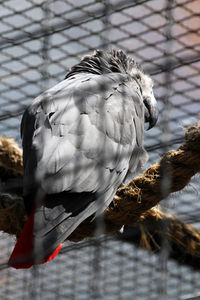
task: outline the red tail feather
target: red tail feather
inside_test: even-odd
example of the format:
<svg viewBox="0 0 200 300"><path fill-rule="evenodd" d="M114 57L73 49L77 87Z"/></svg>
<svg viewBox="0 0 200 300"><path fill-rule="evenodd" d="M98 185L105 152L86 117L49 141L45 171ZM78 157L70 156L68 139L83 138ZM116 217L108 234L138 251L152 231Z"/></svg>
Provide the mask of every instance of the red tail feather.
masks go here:
<svg viewBox="0 0 200 300"><path fill-rule="evenodd" d="M28 218L25 224L21 234L17 242L9 259L8 264L10 266L17 269L24 269L29 268L35 264L32 256L34 244L33 226L34 222L34 209ZM40 263L44 263L49 261L53 259L60 251L62 247L61 243L51 254L40 262Z"/></svg>

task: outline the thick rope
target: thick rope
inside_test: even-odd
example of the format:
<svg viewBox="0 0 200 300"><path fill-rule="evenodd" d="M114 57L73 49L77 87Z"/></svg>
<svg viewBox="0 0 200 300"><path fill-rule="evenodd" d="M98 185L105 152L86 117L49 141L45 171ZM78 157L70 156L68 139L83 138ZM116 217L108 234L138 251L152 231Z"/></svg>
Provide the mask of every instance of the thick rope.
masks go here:
<svg viewBox="0 0 200 300"><path fill-rule="evenodd" d="M6 170L8 174L9 172L12 173L16 176L21 175L23 175L23 166L22 151L18 146L14 139L10 138L0 138L0 166ZM2 174L0 174L0 178L2 178Z"/></svg>
<svg viewBox="0 0 200 300"><path fill-rule="evenodd" d="M134 244L138 247L143 248L149 250L154 253L158 253L162 252L163 247L168 247L169 251L168 253L169 257L174 259L180 263L189 265L196 269L200 269L200 232L194 229L191 225L185 224L180 220L176 218L162 212L155 208L148 211L143 219L140 223L130 227L125 227L124 232L119 234L119 238L127 241Z"/></svg>
<svg viewBox="0 0 200 300"><path fill-rule="evenodd" d="M129 225L133 225L138 222L141 222L141 218L143 218L143 214L156 205L164 198L172 192L178 191L184 188L189 182L192 176L200 171L200 123L196 126L189 127L186 132L185 143L180 146L177 150L170 151L165 154L158 163L149 168L140 176L131 180L129 183L118 189L116 196L114 197L113 204L109 206L105 212L104 218L105 224L105 233L111 233L120 229L124 224ZM74 232L69 238L71 241L77 241L88 236L92 236L94 231L95 224L85 220ZM168 174L171 179L171 185L168 194L163 195L161 187L163 176L163 166L168 169Z"/></svg>
<svg viewBox="0 0 200 300"><path fill-rule="evenodd" d="M171 226L165 226L165 232L160 231L160 235L165 235L169 241L174 243L179 249L183 249L182 253L189 253L193 256L199 256L200 251L200 234L190 226L181 222L175 218L163 214L157 209L151 209L170 193L183 189L188 183L193 175L200 171L200 123L196 126L189 127L186 131L185 143L176 150L167 152L159 162L148 169L140 176L132 180L127 184L119 188L113 200L113 202L106 210L104 216L104 225L105 233L113 233L120 229L123 225L136 226L138 223L146 226L145 232L148 232L148 220L155 224L164 220ZM0 230L12 234L19 235L26 218L22 197L18 196L7 195L0 193ZM21 151L17 146L12 139L1 138L0 141L0 179L3 176L5 184L11 173L17 178L22 175L22 156ZM75 242L94 235L96 222L87 219L74 231L68 239ZM171 184L167 194L163 195L161 187L163 176L163 169L167 170L168 174L171 179ZM147 240L144 234L140 237L144 248ZM146 248L149 248L148 243L147 241ZM157 233L159 229L156 224Z"/></svg>

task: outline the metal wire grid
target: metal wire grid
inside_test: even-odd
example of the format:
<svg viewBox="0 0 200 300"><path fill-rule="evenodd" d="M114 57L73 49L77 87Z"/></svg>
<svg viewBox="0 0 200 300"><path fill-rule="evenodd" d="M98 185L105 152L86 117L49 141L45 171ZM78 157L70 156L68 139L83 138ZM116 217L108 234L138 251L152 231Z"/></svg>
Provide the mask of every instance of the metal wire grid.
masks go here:
<svg viewBox="0 0 200 300"><path fill-rule="evenodd" d="M161 117L163 112L162 108L163 92L165 95L165 78L164 74L166 42L167 38L166 1L141 1L134 3L130 1L121 2L115 1L109 3L109 19L105 29L103 19L106 5L102 2L84 1L81 6L72 1L49 1L49 27L44 27L44 11L42 5L43 1L38 2L20 1L20 6L13 1L2 2L1 17L1 39L0 43L1 55L1 75L2 79L0 88L2 100L2 110L0 115L1 125L1 131L6 135L6 130L10 129L12 135L17 134L19 118L15 116L21 115L26 105L40 92L43 75L42 69L44 64L42 54L44 37L49 36L49 47L48 56L49 62L47 70L49 79L49 87L63 78L69 67L78 62L77 57L86 54L96 48L103 48L102 37L104 42L106 37L109 46L119 47L134 55L137 61L142 63L143 67L155 75L156 93L157 97L160 101ZM172 73L172 96L169 100L173 107L171 119L177 128L177 117L182 121L197 116L196 107L198 99L198 69L199 33L196 22L198 9L197 1L186 1L182 3L174 3L173 14L172 35L173 41L172 45L171 68L175 70ZM160 133L154 131L152 139L155 145L155 139ZM175 133L182 131L178 128ZM15 117L10 120L11 115Z"/></svg>
<svg viewBox="0 0 200 300"><path fill-rule="evenodd" d="M80 56L90 53L93 49L110 47L121 48L134 57L148 71L152 74L155 82L155 94L159 102L160 118L158 126L146 135L146 145L150 151L150 163L154 162L163 151L162 130L166 123L166 105L163 104L167 94L167 105L170 110L167 123L169 134L166 138L170 148L181 141L183 136L182 126L193 123L199 119L199 105L198 101L199 89L199 31L198 16L200 9L198 1L113 1L82 1L81 6L79 1L21 1L1 1L0 14L1 18L0 23L1 38L0 43L1 54L0 83L1 104L0 121L0 131L2 135L14 137L19 140L19 127L21 116L25 108L41 91L63 79L69 68L79 61ZM73 246L71 251L59 256L56 261L33 271L28 272L8 270L1 271L2 279L0 290L1 299L29 299L67 299L133 299L156 299L161 296L171 299L182 299L199 294L199 272L192 272L189 268L177 266L174 262L168 261L165 273L165 286L164 290L160 288L162 270L159 264L159 258L148 254L129 245L114 241L106 241L96 245L83 245L84 247ZM199 193L196 186L199 181L198 176L181 195L174 196L164 204L169 211L176 212L186 220L198 226ZM3 251L2 264L6 261L6 249L11 249L13 245L13 239L3 235L1 241ZM171 90L166 90L166 74L170 71L168 86ZM99 263L99 273L94 268L97 258ZM172 15L169 21L169 8ZM166 47L170 40L170 48Z"/></svg>
<svg viewBox="0 0 200 300"><path fill-rule="evenodd" d="M0 295L1 299L63 299L74 299L78 300L89 299L128 300L134 299L140 300L164 298L161 287L162 283L161 268L158 256L149 254L145 251L141 250L137 250L134 246L111 239L104 240L103 238L98 240L98 244L90 242L83 242L76 246L72 245L67 252L58 256L54 261L35 269L24 271L19 271L11 269L1 270L1 276ZM173 261L168 261L167 265L166 288L166 299L185 299L199 295L199 272L191 271L189 267L179 266ZM96 267L97 252L98 250L99 267L99 272L97 272Z"/></svg>

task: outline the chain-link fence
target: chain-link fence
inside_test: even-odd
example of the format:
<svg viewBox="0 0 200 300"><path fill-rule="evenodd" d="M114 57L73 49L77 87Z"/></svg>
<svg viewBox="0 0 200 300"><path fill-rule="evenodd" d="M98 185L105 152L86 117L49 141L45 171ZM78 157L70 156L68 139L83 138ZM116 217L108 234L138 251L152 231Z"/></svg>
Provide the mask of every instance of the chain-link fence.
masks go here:
<svg viewBox="0 0 200 300"><path fill-rule="evenodd" d="M159 121L155 128L145 134L145 142L150 158L149 165L155 162L166 150L176 148L183 140L184 132L183 127L198 122L200 113L199 97L200 41L200 26L199 22L200 6L198 0L181 1L163 0L116 1L112 0L97 1L89 0L78 1L74 0L56 0L52 1L32 0L9 0L0 2L0 30L1 34L0 45L1 52L0 83L0 136L13 137L20 143L20 121L25 108L34 98L47 88L57 83L63 79L71 66L79 62L82 56L91 53L95 49L120 48L141 64L144 70L151 74L154 81L154 90L159 107ZM148 299L187 299L200 296L200 276L199 271L177 263L167 258L164 263L159 256L139 249L129 243L119 241L112 237L66 245L62 253L52 262L29 271L17 271L4 267L14 244L14 239L1 233L0 280L0 299ZM184 190L164 201L162 205L164 210L177 216L199 228L199 179L197 175Z"/></svg>

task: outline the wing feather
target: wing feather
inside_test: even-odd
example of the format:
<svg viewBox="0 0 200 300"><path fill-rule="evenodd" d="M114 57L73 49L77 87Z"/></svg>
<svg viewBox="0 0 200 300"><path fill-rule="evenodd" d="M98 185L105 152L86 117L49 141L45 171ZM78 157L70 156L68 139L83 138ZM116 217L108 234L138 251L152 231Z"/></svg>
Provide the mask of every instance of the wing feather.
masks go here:
<svg viewBox="0 0 200 300"><path fill-rule="evenodd" d="M142 148L144 119L143 102L137 83L126 75L112 73L107 75L81 74L60 83L35 100L22 124L22 130L25 164L26 167L35 155L36 162L34 169L26 168L25 172L27 180L33 178L30 173L42 174L40 180L45 193L58 193L71 190L75 192L90 191L100 192L111 189L114 184L115 190L120 185L130 166L133 162L136 167L139 162L139 155L133 156L135 147ZM34 126L27 130L29 119L33 119ZM31 186L27 185L26 194Z"/></svg>

